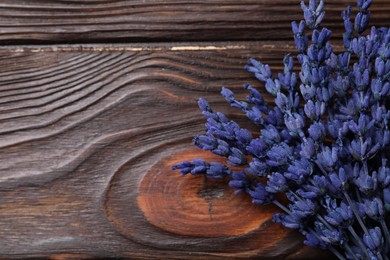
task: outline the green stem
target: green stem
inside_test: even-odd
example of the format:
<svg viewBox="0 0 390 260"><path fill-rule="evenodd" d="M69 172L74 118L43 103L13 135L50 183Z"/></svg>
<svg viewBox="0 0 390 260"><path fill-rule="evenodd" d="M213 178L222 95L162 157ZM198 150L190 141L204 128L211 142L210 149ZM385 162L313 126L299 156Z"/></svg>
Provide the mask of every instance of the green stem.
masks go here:
<svg viewBox="0 0 390 260"><path fill-rule="evenodd" d="M366 227L355 207L354 203L352 201L347 192L344 191L343 193L349 204L350 205L353 212L356 218L363 230L366 235L369 235L368 229Z"/></svg>
<svg viewBox="0 0 390 260"><path fill-rule="evenodd" d="M380 223L382 227L385 237L386 244L385 247L385 251L387 254L390 247L390 234L387 226L386 223L382 217L380 220Z"/></svg>
<svg viewBox="0 0 390 260"><path fill-rule="evenodd" d="M292 212L288 209L282 204L278 201L276 200L275 199L272 203L281 209L286 213L290 215L291 213Z"/></svg>
<svg viewBox="0 0 390 260"><path fill-rule="evenodd" d="M355 239L361 249L366 256L368 256L367 248L366 247L361 239L357 234L353 227L351 225L347 227L349 228L348 229L352 235Z"/></svg>
<svg viewBox="0 0 390 260"><path fill-rule="evenodd" d="M383 258L381 254L382 253L377 252L379 253L376 253L376 255L378 258L378 260L383 260Z"/></svg>
<svg viewBox="0 0 390 260"><path fill-rule="evenodd" d="M333 246L330 246L329 248L329 252L330 250L338 259L342 260L346 260L346 258L341 255Z"/></svg>
<svg viewBox="0 0 390 260"><path fill-rule="evenodd" d="M329 251L330 251L337 257L341 260L346 260L346 258L341 255L332 245L329 245ZM314 234L317 238L318 239L321 241L323 241L322 239L313 229L309 228L307 229Z"/></svg>
<svg viewBox="0 0 390 260"><path fill-rule="evenodd" d="M347 243L345 243L344 246L346 250L347 252L348 250L348 252L355 260L359 260L355 254Z"/></svg>

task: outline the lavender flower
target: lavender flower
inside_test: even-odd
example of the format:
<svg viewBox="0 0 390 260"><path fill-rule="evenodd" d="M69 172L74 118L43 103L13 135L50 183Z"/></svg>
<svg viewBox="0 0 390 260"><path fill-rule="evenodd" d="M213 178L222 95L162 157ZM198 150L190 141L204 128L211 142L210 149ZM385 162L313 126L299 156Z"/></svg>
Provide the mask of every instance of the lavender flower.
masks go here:
<svg viewBox="0 0 390 260"><path fill-rule="evenodd" d="M331 31L326 28L319 28L324 15L324 1L310 0L308 5L301 3L305 20L292 22L292 30L298 55L296 59L300 65L300 72L294 72L294 59L290 54L283 58L284 70L274 78L270 66L251 58L245 69L252 73L264 86L266 91L274 97L274 104L267 104L258 90L251 86L243 85L249 93L245 101L237 100L232 91L223 87L221 94L233 108L241 110L260 130L260 136L254 138L251 133L221 113L213 111L205 99L200 99L198 105L207 119L206 134L194 137L195 146L226 158L228 165L241 166L243 170L235 172L225 165L196 159L191 162L185 161L172 167L184 174L204 175L211 178L230 178L229 186L248 194L256 204L273 203L283 211L274 215L273 220L288 228L298 229L306 238L305 244L329 250L340 259L389 259L390 249L390 233L388 229L390 218L390 132L389 128L390 114L389 107L390 85L390 28L372 28L368 35L363 34L369 24L371 0L357 0L358 12L354 17L350 6L342 14L345 30L343 37L344 52L335 54L330 43ZM285 194L290 201L286 205L276 199L279 193ZM311 29L311 41L304 32Z"/></svg>

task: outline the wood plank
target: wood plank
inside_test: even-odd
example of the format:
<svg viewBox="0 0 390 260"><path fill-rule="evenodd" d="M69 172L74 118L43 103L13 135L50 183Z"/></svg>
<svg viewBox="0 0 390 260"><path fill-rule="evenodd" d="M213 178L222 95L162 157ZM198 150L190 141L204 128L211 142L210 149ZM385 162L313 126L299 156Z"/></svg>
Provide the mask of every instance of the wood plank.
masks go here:
<svg viewBox="0 0 390 260"><path fill-rule="evenodd" d="M226 43L195 45L103 45L20 47L1 47L0 53L0 258L49 257L56 259L103 257L127 257L133 259L169 258L173 259L278 258L298 259L317 258L330 259L328 254L320 250L303 247L301 235L271 222L272 213L277 210L271 206L254 206L245 195L235 196L225 181L206 181L202 178L192 176L182 177L170 170L171 165L182 160L197 157L213 160L218 159L191 146L191 137L203 130L204 120L196 107L197 97L206 97L215 109L224 112L237 121L254 129L238 112L227 107L219 92L222 85L232 88L243 97L242 84L246 82L261 87L242 67L249 57L257 57L270 64L273 69L281 69L283 53L294 51L291 46L241 42L234 45Z"/></svg>
<svg viewBox="0 0 390 260"><path fill-rule="evenodd" d="M302 13L299 6L299 0L245 0L240 1L230 0L210 0L206 1L194 0L109 0L67 0L59 1L37 0L2 0L0 4L0 44L46 43L94 43L156 41L193 41L256 40L270 40L291 39L290 21L302 19ZM326 0L326 6L327 15L323 24L332 29L336 38L340 38L343 31L343 25L340 13L345 9L347 4L356 5L354 0ZM390 4L389 0L375 0L371 8L372 14L372 24L379 26L388 26L389 18Z"/></svg>

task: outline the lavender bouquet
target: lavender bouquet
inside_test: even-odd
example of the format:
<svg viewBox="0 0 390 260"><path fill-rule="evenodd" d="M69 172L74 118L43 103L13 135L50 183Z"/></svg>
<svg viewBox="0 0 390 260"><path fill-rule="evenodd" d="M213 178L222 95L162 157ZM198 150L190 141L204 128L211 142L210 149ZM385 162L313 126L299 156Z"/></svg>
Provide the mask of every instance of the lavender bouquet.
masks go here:
<svg viewBox="0 0 390 260"><path fill-rule="evenodd" d="M172 167L184 174L202 174L210 178L230 178L229 185L250 195L255 204L273 203L281 209L272 219L288 228L296 229L306 237L305 245L316 246L329 250L340 259L389 259L390 237L388 227L390 207L390 169L389 165L390 145L389 119L390 73L390 28L371 28L370 34L362 35L369 23L371 0L357 0L358 13L351 22L351 6L342 13L345 29L343 40L345 51L339 54L335 54L329 41L332 32L326 28L319 28L325 13L323 1L310 0L309 5L301 4L305 20L291 23L301 71L297 74L293 70L294 57L286 55L283 61L284 71L273 77L269 66L251 58L246 69L265 85L266 91L275 97L275 104L266 104L259 92L251 86L245 84L245 89L249 92L246 101L237 100L231 90L223 88L221 93L231 106L241 110L260 130L260 136L254 138L251 133L221 113L212 110L206 100L200 98L199 106L207 120L206 134L195 137L193 141L196 146L227 158L227 165L196 159L191 162L185 161ZM276 199L278 193L286 194L289 201L287 206ZM236 172L230 170L228 165L241 166L244 170ZM305 33L306 28L311 30L311 43Z"/></svg>

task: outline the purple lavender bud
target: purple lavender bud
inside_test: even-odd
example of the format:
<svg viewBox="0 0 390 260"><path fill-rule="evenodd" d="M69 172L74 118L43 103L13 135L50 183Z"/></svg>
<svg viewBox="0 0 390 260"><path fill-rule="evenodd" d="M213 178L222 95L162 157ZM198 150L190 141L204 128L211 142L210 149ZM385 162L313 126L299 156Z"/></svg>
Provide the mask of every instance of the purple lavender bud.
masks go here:
<svg viewBox="0 0 390 260"><path fill-rule="evenodd" d="M305 234L306 238L306 241L305 239L304 244L312 247L320 246L321 247L324 249L327 247L325 243L320 239L318 235L317 235L313 233L315 232L311 231Z"/></svg>
<svg viewBox="0 0 390 260"><path fill-rule="evenodd" d="M314 185L306 185L304 186L306 190L308 190L316 192L321 195L324 194L327 189L328 185L328 181L326 180L325 176L314 175L312 179L313 179Z"/></svg>
<svg viewBox="0 0 390 260"><path fill-rule="evenodd" d="M181 175L185 175L189 173L190 173L193 167L193 164L191 162L187 161L184 161L182 162L172 166L172 169L174 170L178 170L183 174Z"/></svg>
<svg viewBox="0 0 390 260"><path fill-rule="evenodd" d="M253 189L249 189L247 190L248 194L252 197L252 203L257 204L267 204L271 202L275 199L274 195L266 191L265 186L265 185L261 183L257 183L257 184Z"/></svg>
<svg viewBox="0 0 390 260"><path fill-rule="evenodd" d="M326 59L326 55L327 53L325 48L321 48L318 52L318 53L316 58L317 62L321 63L322 62Z"/></svg>
<svg viewBox="0 0 390 260"><path fill-rule="evenodd" d="M242 171L238 172L234 172L231 174L231 178L229 182L229 186L237 189L235 193L237 194L247 190L250 185L251 185L251 181L247 175Z"/></svg>
<svg viewBox="0 0 390 260"><path fill-rule="evenodd" d="M348 165L344 165L345 168L341 167L339 169L338 173L338 177L344 186L353 176L352 175L352 171L351 167L348 167ZM347 170L347 171L345 170L346 168Z"/></svg>
<svg viewBox="0 0 390 260"><path fill-rule="evenodd" d="M259 79L260 81L265 82L271 77L271 71L269 66L267 65L262 64L261 62L251 58L247 61L251 64L245 66L245 69L252 73L254 73L255 77Z"/></svg>
<svg viewBox="0 0 390 260"><path fill-rule="evenodd" d="M326 169L332 168L334 166L338 159L337 148L335 147L330 148L327 146L323 148L323 150L319 153L317 155L317 159L319 163L320 164Z"/></svg>
<svg viewBox="0 0 390 260"><path fill-rule="evenodd" d="M273 80L270 78L269 77L266 81L265 87L268 93L269 93L274 96L276 96L280 91L280 83L278 79Z"/></svg>
<svg viewBox="0 0 390 260"><path fill-rule="evenodd" d="M296 91L293 99L293 107L296 109L298 109L300 105L300 97L298 93Z"/></svg>
<svg viewBox="0 0 390 260"><path fill-rule="evenodd" d="M318 37L319 39L319 34L320 34L318 30L313 30L312 35L312 41L313 45L317 45L319 44Z"/></svg>
<svg viewBox="0 0 390 260"><path fill-rule="evenodd" d="M292 113L291 115L287 115L285 118L285 124L287 128L292 136L297 136L302 130L302 129L305 125L304 120L300 114L296 113Z"/></svg>
<svg viewBox="0 0 390 260"><path fill-rule="evenodd" d="M317 27L321 22L324 16L324 4L323 0L322 0L318 3L316 0L310 0L308 8L305 4L303 0L301 3L301 9L303 10L304 14L305 21L309 28L313 29Z"/></svg>
<svg viewBox="0 0 390 260"><path fill-rule="evenodd" d="M301 198L305 199L309 199L312 200L318 198L319 194L317 192L311 191L306 191L302 189L298 189L297 191L296 189L296 194L298 194Z"/></svg>
<svg viewBox="0 0 390 260"><path fill-rule="evenodd" d="M286 111L290 111L293 105L287 97L283 93L279 92L277 92L275 100L275 103L284 114Z"/></svg>
<svg viewBox="0 0 390 260"><path fill-rule="evenodd" d="M275 106L273 110L269 111L268 117L265 118L266 123L267 122L269 126L278 126L282 125L284 121L283 114L277 106Z"/></svg>
<svg viewBox="0 0 390 260"><path fill-rule="evenodd" d="M360 27L363 14L360 12L356 15L354 23L354 30L359 33L361 33L362 32Z"/></svg>
<svg viewBox="0 0 390 260"><path fill-rule="evenodd" d="M313 171L313 167L309 161L303 158L299 159L301 160L296 160L291 163L288 168L287 172L284 172L284 175L287 179L292 180L298 183L298 184L302 184L306 179L307 177L311 175Z"/></svg>
<svg viewBox="0 0 390 260"><path fill-rule="evenodd" d="M359 161L362 160L364 155L362 156L361 152L362 150L362 145L360 141L361 140L353 140L348 147L350 152L354 159L359 160Z"/></svg>
<svg viewBox="0 0 390 260"><path fill-rule="evenodd" d="M279 133L284 142L289 144L290 143L296 140L294 140L294 139L286 129L282 129L284 130L280 131L280 133Z"/></svg>
<svg viewBox="0 0 390 260"><path fill-rule="evenodd" d="M322 87L317 88L316 91L317 100L325 103L329 101L329 100L332 95L333 90L329 85L328 88Z"/></svg>
<svg viewBox="0 0 390 260"><path fill-rule="evenodd" d="M379 168L378 175L378 180L382 187L386 187L389 186L390 182L390 168L385 166L383 166Z"/></svg>
<svg viewBox="0 0 390 260"><path fill-rule="evenodd" d="M351 43L351 45L353 52L358 56L362 56L360 55L363 51L363 46L365 45L365 41L364 38L360 37L362 38L357 39L359 38L354 38Z"/></svg>
<svg viewBox="0 0 390 260"><path fill-rule="evenodd" d="M281 138L278 131L275 126L271 125L267 125L266 128L261 130L261 134L266 144L270 145L274 143L279 143L281 142Z"/></svg>
<svg viewBox="0 0 390 260"><path fill-rule="evenodd" d="M210 163L210 164L201 159L197 158L192 161L193 162L185 161L180 163L173 166L172 167L173 171L178 169L182 174L183 175L190 173L193 175L206 174L207 177L212 178L223 178L231 174L231 171L224 165L214 162Z"/></svg>
<svg viewBox="0 0 390 260"><path fill-rule="evenodd" d="M342 189L343 185L343 184L338 175L334 173L330 174L329 176L331 183L336 190L340 191Z"/></svg>
<svg viewBox="0 0 390 260"><path fill-rule="evenodd" d="M191 171L191 174L195 175L198 174L203 174L208 171L207 170L209 166L209 164L203 160L198 158L197 158L192 161L193 167Z"/></svg>
<svg viewBox="0 0 390 260"><path fill-rule="evenodd" d="M310 62L315 63L320 63L324 61L330 54L330 52L328 56L327 51L325 48L322 48L318 49L318 46L312 45L308 48L308 55ZM312 71L312 75L311 79L313 84L317 84L320 82L321 78L318 77L318 75L317 70L313 68Z"/></svg>
<svg viewBox="0 0 390 260"><path fill-rule="evenodd" d="M281 173L277 172L275 172L270 175L267 182L266 190L271 193L276 193L283 192L287 191L288 188L287 183L285 178Z"/></svg>
<svg viewBox="0 0 390 260"><path fill-rule="evenodd" d="M349 49L351 44L351 40L353 39L353 25L350 18L351 8L351 6L348 6L347 10L342 12L342 15L344 22L345 33L343 35L343 39L344 47L347 49Z"/></svg>
<svg viewBox="0 0 390 260"><path fill-rule="evenodd" d="M316 141L323 141L326 135L326 130L324 124L321 122L315 122L309 127L308 131L311 138Z"/></svg>
<svg viewBox="0 0 390 260"><path fill-rule="evenodd" d="M218 124L217 122L216 126L213 121L212 123L214 124L205 124L208 126L209 132L210 132L219 138L224 140L228 142L230 141L234 141L236 138L235 132L239 129L239 127L235 122L231 121L227 123Z"/></svg>
<svg viewBox="0 0 390 260"><path fill-rule="evenodd" d="M355 179L355 183L359 189L359 190L365 194L372 194L376 191L378 186L378 181L377 174L375 171L371 174L373 175L367 175L362 168L357 179Z"/></svg>
<svg viewBox="0 0 390 260"><path fill-rule="evenodd" d="M265 153L268 148L267 144L264 142L263 138L255 138L257 139L253 139L246 148L246 149L249 153L249 154L258 158L263 158L265 155Z"/></svg>
<svg viewBox="0 0 390 260"><path fill-rule="evenodd" d="M326 199L328 207L328 213L329 214L324 217L326 221L327 221L332 225L336 227L340 226L340 225L344 226L348 226L349 225L353 222L354 218L353 213L351 207L341 201L340 206L337 206L337 204L336 200L330 200L329 196Z"/></svg>
<svg viewBox="0 0 390 260"><path fill-rule="evenodd" d="M292 57L288 55L287 54L284 58L283 62L285 66L284 71L285 73L289 72L293 70L294 62L294 61L293 57Z"/></svg>
<svg viewBox="0 0 390 260"><path fill-rule="evenodd" d="M360 21L359 27L359 31L362 32L368 27L370 17L370 13L369 12L367 13L362 15L362 17Z"/></svg>
<svg viewBox="0 0 390 260"><path fill-rule="evenodd" d="M208 103L205 99L201 98L198 101L198 105L201 110L204 111L212 112L212 111Z"/></svg>
<svg viewBox="0 0 390 260"><path fill-rule="evenodd" d="M317 120L318 118L317 114L316 107L315 103L312 100L308 100L304 107L304 111L306 116L313 121Z"/></svg>
<svg viewBox="0 0 390 260"><path fill-rule="evenodd" d="M362 72L361 67L356 64L354 66L354 79L357 90L362 91L366 89L366 88L369 84L369 73L367 69Z"/></svg>
<svg viewBox="0 0 390 260"><path fill-rule="evenodd" d="M224 165L219 163L213 162L212 163L211 161L210 166L206 173L208 178L216 178L220 179L221 178L225 178L226 176L231 174L231 171Z"/></svg>
<svg viewBox="0 0 390 260"><path fill-rule="evenodd" d="M247 101L252 104L256 105L256 106L260 111L264 112L268 112L268 109L263 97L262 96L256 89L251 86L245 83L244 88L249 91L250 95L246 97Z"/></svg>
<svg viewBox="0 0 390 260"><path fill-rule="evenodd" d="M257 125L263 125L264 123L264 119L261 112L258 108L254 106L250 109L246 111L246 115L248 118L249 119Z"/></svg>
<svg viewBox="0 0 390 260"><path fill-rule="evenodd" d="M238 108L244 111L246 111L250 109L248 104L246 102L238 101L235 98L233 93L230 89L223 87L222 86L221 94L229 104L233 107Z"/></svg>
<svg viewBox="0 0 390 260"><path fill-rule="evenodd" d="M299 25L295 22L297 21L294 21L290 24L292 24L292 30L294 35L297 34L303 34L304 32L305 26L305 22L303 21L301 21Z"/></svg>
<svg viewBox="0 0 390 260"><path fill-rule="evenodd" d="M292 32L293 30L295 44L298 51L304 53L308 45L308 39L306 35L304 34L304 30L306 23L303 21L300 22L299 27L297 24L294 20L292 23Z"/></svg>
<svg viewBox="0 0 390 260"><path fill-rule="evenodd" d="M247 163L247 160L245 154L235 147L234 147L232 148L231 149L231 153L228 157L228 164L232 165L233 166L238 166L243 165Z"/></svg>
<svg viewBox="0 0 390 260"><path fill-rule="evenodd" d="M312 85L307 85L301 84L300 87L300 91L305 100L310 100L314 98L316 94L316 91L314 86Z"/></svg>
<svg viewBox="0 0 390 260"><path fill-rule="evenodd" d="M390 92L390 83L388 82L382 82L382 80L378 79L373 79L371 83L371 90L374 96L375 100L379 100L384 97L388 96Z"/></svg>
<svg viewBox="0 0 390 260"><path fill-rule="evenodd" d="M311 77L310 79L312 84L317 85L320 83L322 79L321 79L319 71L317 68L312 68L311 71ZM313 62L317 61L316 60L317 52L314 52L313 55L315 55Z"/></svg>
<svg viewBox="0 0 390 260"><path fill-rule="evenodd" d="M302 224L300 219L296 217L293 215L289 215L278 213L277 213L273 215L273 222L280 223L287 228L296 229L300 228Z"/></svg>
<svg viewBox="0 0 390 260"><path fill-rule="evenodd" d="M382 201L378 198L376 197L372 199L374 200L367 200L369 199L364 200L364 203L362 203L362 206L366 215L375 220L381 220L384 214L384 210Z"/></svg>
<svg viewBox="0 0 390 260"><path fill-rule="evenodd" d="M292 204L289 205L290 210L292 214L293 215L300 219L306 218L314 214L315 214L316 208L316 204L312 201L308 199L304 199L303 201L302 199L297 201L296 201Z"/></svg>
<svg viewBox="0 0 390 260"><path fill-rule="evenodd" d="M305 158L307 159L311 159L314 155L316 150L315 142L314 141L312 138L307 138L307 140L301 144L301 150L300 155Z"/></svg>
<svg viewBox="0 0 390 260"><path fill-rule="evenodd" d="M215 113L219 122L224 123L224 124L229 123L229 119L222 113L221 112L217 112Z"/></svg>
<svg viewBox="0 0 390 260"><path fill-rule="evenodd" d="M375 69L377 73L378 77L382 77L385 73L385 63L382 59L378 57L376 60L375 65Z"/></svg>
<svg viewBox="0 0 390 260"><path fill-rule="evenodd" d="M355 134L359 134L360 136L364 136L374 125L375 124L375 120L373 118L371 121L369 116L362 114L359 116L358 122L357 124L352 120L349 121L348 124L349 129Z"/></svg>
<svg viewBox="0 0 390 260"><path fill-rule="evenodd" d="M269 166L264 162L263 162L256 158L252 158L254 159L249 163L249 168L247 169L248 173L249 173L255 176L259 176L264 177L268 174L269 168Z"/></svg>
<svg viewBox="0 0 390 260"><path fill-rule="evenodd" d="M311 84L312 79L311 70L309 63L310 63L309 58L307 55L302 55L298 57L303 57L304 61L303 62L301 71L299 74L302 84L309 85L307 84Z"/></svg>
<svg viewBox="0 0 390 260"><path fill-rule="evenodd" d="M343 77L342 76L338 76L336 80L331 79L330 82L331 87L334 89L339 97L345 97L350 87L350 81L348 77L347 76Z"/></svg>
<svg viewBox="0 0 390 260"><path fill-rule="evenodd" d="M339 130L342 126L342 125L341 121L340 121L336 119L332 120L329 120L327 123L327 129L329 133L333 139L337 139L338 138Z"/></svg>
<svg viewBox="0 0 390 260"><path fill-rule="evenodd" d="M268 160L266 161L269 166L274 167L279 167L279 166L287 164L288 161L293 152L291 147L284 143L280 143L279 145L275 145L267 152Z"/></svg>
<svg viewBox="0 0 390 260"><path fill-rule="evenodd" d="M326 63L330 68L335 69L337 68L338 63L337 56L333 53L332 53L328 60L327 59Z"/></svg>
<svg viewBox="0 0 390 260"><path fill-rule="evenodd" d="M216 139L212 136L209 136L201 135L199 136L195 136L193 140L193 143L198 147L204 150L211 150L215 149L218 145L218 143Z"/></svg>
<svg viewBox="0 0 390 260"><path fill-rule="evenodd" d="M228 157L230 153L230 149L229 144L222 140L217 140L218 145L217 146L217 147L212 150L212 154L213 153L220 156Z"/></svg>
<svg viewBox="0 0 390 260"><path fill-rule="evenodd" d="M246 129L240 128L235 131L236 138L245 148L251 142L253 138L251 133L250 131Z"/></svg>
<svg viewBox="0 0 390 260"><path fill-rule="evenodd" d="M383 189L383 201L385 205L386 210L389 211L390 211L390 187L386 187L388 188Z"/></svg>
<svg viewBox="0 0 390 260"><path fill-rule="evenodd" d="M385 148L386 146L386 140L384 138L387 138L387 136L385 137L385 134L386 130L382 131L377 131L371 135L374 135L373 141L375 145L375 148L379 150L381 148ZM378 145L376 148L376 144L378 144ZM371 149L370 152L371 154Z"/></svg>
<svg viewBox="0 0 390 260"><path fill-rule="evenodd" d="M364 0L366 1L362 1L361 5L358 5L360 8L364 10L369 8L372 2L372 0Z"/></svg>
<svg viewBox="0 0 390 260"><path fill-rule="evenodd" d="M318 37L318 45L321 46L322 46L330 39L331 35L331 31L326 28L322 28L321 32Z"/></svg>
<svg viewBox="0 0 390 260"><path fill-rule="evenodd" d="M330 229L323 224L323 223L317 221L315 222L316 228L316 230L319 234L321 238L324 242L328 244L332 244L336 245L343 244L345 240L343 233L340 232L336 229Z"/></svg>
<svg viewBox="0 0 390 260"><path fill-rule="evenodd" d="M378 226L374 228L368 230L369 234L364 234L363 237L364 244L371 250L375 252L381 252L381 248L383 243L383 239L381 230Z"/></svg>

